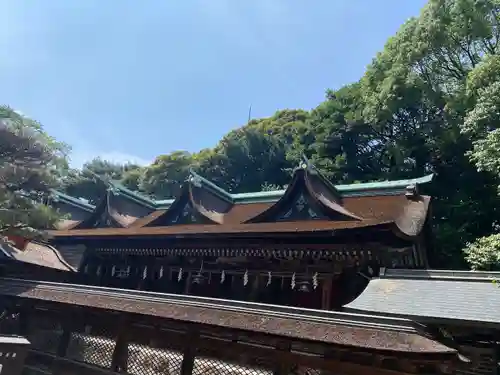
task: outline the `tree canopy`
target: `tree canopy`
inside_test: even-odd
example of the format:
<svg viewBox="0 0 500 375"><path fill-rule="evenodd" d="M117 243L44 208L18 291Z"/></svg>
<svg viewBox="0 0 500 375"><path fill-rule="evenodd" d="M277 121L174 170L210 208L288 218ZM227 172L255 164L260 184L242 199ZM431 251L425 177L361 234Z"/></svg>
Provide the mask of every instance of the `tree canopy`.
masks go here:
<svg viewBox="0 0 500 375"><path fill-rule="evenodd" d="M57 142L46 134L38 123L16 112L9 107L1 106L0 111L0 236L20 234L29 237L36 237L42 233L37 230L51 227L59 218L57 213L44 204L44 199L50 194L50 189L58 186L58 181L62 178L67 167L65 162L66 146Z"/></svg>
<svg viewBox="0 0 500 375"><path fill-rule="evenodd" d="M427 191L434 198L433 219L435 242L434 267L453 268L500 269L500 243L498 217L500 206L498 188L500 177L500 0L429 0L419 15L407 21L374 58L359 81L344 87L328 90L324 101L312 110L284 109L267 118L255 119L224 136L215 147L194 153L178 151L158 156L150 166L119 165L98 159L86 163L81 171L69 170L58 181L69 194L97 202L104 192L106 179L119 180L130 188L159 199L175 196L190 168L231 192L243 192L281 188L289 182L290 174L304 153L335 184L415 177L434 172L437 178Z"/></svg>

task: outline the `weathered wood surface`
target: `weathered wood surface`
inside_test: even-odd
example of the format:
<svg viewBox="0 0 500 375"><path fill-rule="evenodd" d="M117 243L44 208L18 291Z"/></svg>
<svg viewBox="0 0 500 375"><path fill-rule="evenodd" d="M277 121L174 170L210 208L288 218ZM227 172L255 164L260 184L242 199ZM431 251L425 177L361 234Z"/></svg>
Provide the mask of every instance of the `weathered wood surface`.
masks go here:
<svg viewBox="0 0 500 375"><path fill-rule="evenodd" d="M49 375L117 374L124 373L137 375L177 374L181 375L216 374L275 375L337 374L354 375L368 374L379 375L449 373L454 369L456 355L452 349L437 345L428 347L408 343L400 347L384 343L370 346L359 342L360 321L350 321L355 329L348 329L348 324L344 326L321 322L321 316L307 315L291 317L285 313L239 307L248 318L269 321L274 318L283 323L294 320L301 324L321 325L326 330L338 329L339 338L335 340L334 331L331 336L306 338L292 333L271 332L250 327L235 327L184 318L180 315L170 317L117 306L97 306L80 301L76 304L70 300L52 300L33 286L22 292L0 286L9 319L0 322L0 330L25 336L33 343L27 360L25 372ZM393 332L385 338L415 340L420 336L423 343L427 341L409 328L400 327L404 336L398 336L393 326ZM80 294L91 302L95 296L95 288L81 286ZM66 287L53 285L52 294L71 293ZM137 295L136 304L148 302L144 295ZM364 328L363 334L378 331L372 324L372 328ZM221 302L219 310L231 310ZM379 324L379 332L390 331ZM210 311L218 309L205 306L200 308ZM176 302L167 299L157 305ZM124 304L130 307L134 300L129 300ZM103 291L110 296L115 291ZM346 335L354 335L348 342Z"/></svg>

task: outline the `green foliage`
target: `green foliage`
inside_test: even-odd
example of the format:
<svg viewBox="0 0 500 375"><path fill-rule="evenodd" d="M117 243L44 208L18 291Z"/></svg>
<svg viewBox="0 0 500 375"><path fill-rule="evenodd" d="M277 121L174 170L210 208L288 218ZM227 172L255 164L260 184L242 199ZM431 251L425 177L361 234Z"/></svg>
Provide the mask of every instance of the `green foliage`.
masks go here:
<svg viewBox="0 0 500 375"><path fill-rule="evenodd" d="M40 229L51 227L59 218L56 212L43 204L48 195L51 188L56 187L67 166L65 155L68 149L65 145L57 142L45 133L41 125L23 116L6 106L0 106L0 235L11 234L22 235L28 237L37 237L41 235Z"/></svg>
<svg viewBox="0 0 500 375"><path fill-rule="evenodd" d="M122 181L125 186L134 190L138 190L139 182L142 170L138 165L128 164L123 165L107 161L100 158L96 158L84 164L82 170L70 170L62 181L63 189L66 193L72 196L86 199L93 204L97 204L104 195L107 188L106 181Z"/></svg>
<svg viewBox="0 0 500 375"><path fill-rule="evenodd" d="M188 176L190 166L192 165L193 159L190 153L182 151L177 151L167 155L162 155L156 158L152 165L145 169L139 183L141 189L147 194L152 195L159 199L171 198L178 195L182 183Z"/></svg>
<svg viewBox="0 0 500 375"><path fill-rule="evenodd" d="M500 234L493 234L493 235L482 237L467 245L464 250L468 262L473 270L481 270L500 271Z"/></svg>

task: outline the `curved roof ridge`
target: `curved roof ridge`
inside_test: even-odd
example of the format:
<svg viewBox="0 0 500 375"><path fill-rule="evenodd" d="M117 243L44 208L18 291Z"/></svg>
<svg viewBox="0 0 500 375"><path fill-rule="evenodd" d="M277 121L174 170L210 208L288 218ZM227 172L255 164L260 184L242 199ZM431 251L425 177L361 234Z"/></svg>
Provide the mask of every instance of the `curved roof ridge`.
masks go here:
<svg viewBox="0 0 500 375"><path fill-rule="evenodd" d="M114 194L113 193L112 189L108 188L105 196L101 201L96 207L93 213L87 218L75 224L71 229L79 229L83 226L86 226L90 224L94 224L100 220L104 216L102 215L107 215L110 220L115 224L116 224L120 227L127 227L120 220L116 218L110 210L111 207L110 202L110 194Z"/></svg>
<svg viewBox="0 0 500 375"><path fill-rule="evenodd" d="M332 211L355 220L363 220L360 216L353 213L346 209L342 204L342 195L330 181L313 165L307 161L305 165L306 167L304 175L304 180L307 191L318 203L328 210ZM319 183L323 185L326 191L316 191L314 181L313 183L311 176L317 177Z"/></svg>
<svg viewBox="0 0 500 375"><path fill-rule="evenodd" d="M229 203L234 203L233 197L231 194L214 183L206 179L200 175L196 173L193 169L189 169L189 182L193 183L193 185L200 185L209 190L213 193L217 195L221 198L225 200Z"/></svg>
<svg viewBox="0 0 500 375"><path fill-rule="evenodd" d="M105 183L110 187L117 193L126 197L136 202L136 203L148 206L148 208L156 209L158 205L156 200L154 200L138 192L133 191L122 184L118 181L110 180Z"/></svg>
<svg viewBox="0 0 500 375"><path fill-rule="evenodd" d="M178 216L185 205L189 203L194 210L203 217L215 224L219 224L222 222L222 218L215 217L207 210L203 208L198 204L194 200L192 194L191 188L191 184L196 184L196 180L194 183L191 178L188 178L182 186L181 188L181 192L167 210L143 226L148 227L152 227L157 225L157 223L162 222L166 219L171 222L174 217L172 215ZM180 212L177 214L175 213Z"/></svg>
<svg viewBox="0 0 500 375"><path fill-rule="evenodd" d="M328 187L333 194L339 201L341 198L341 194L333 183L322 174L319 169L316 168L315 165L310 162L308 158L304 155L302 155L303 165L303 169L305 169L307 173L310 173L316 175L320 179L322 183Z"/></svg>
<svg viewBox="0 0 500 375"><path fill-rule="evenodd" d="M50 193L50 199L56 202L60 202L75 206L91 213L97 206L91 204L84 200L79 198L76 198L51 188Z"/></svg>
<svg viewBox="0 0 500 375"><path fill-rule="evenodd" d="M361 217L351 212L341 205L342 199L340 194L336 189L308 160L304 155L303 162L299 167L295 169L292 181L288 186L284 193L276 203L262 212L245 221L245 223L254 223L268 219L272 216L283 210L283 206L289 204L290 197L294 195L297 189L302 185L305 190L321 209L332 219L333 213L344 216L349 220L363 220ZM324 187L324 191L317 191L311 178L311 174L317 177L319 181ZM328 198L329 195L334 199Z"/></svg>
<svg viewBox="0 0 500 375"><path fill-rule="evenodd" d="M201 205L197 203L196 202L193 196L192 186L191 183L188 183L189 190L189 194L190 202L192 206L197 212L199 214L211 221L215 224L223 224L224 220L224 214L215 211L211 211L207 209Z"/></svg>

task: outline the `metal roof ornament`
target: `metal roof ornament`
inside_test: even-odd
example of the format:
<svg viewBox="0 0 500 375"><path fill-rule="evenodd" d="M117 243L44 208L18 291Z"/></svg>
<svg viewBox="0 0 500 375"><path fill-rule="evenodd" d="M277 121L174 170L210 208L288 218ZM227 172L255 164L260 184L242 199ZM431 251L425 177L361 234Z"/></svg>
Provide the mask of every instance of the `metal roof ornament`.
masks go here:
<svg viewBox="0 0 500 375"><path fill-rule="evenodd" d="M115 196L119 195L119 191L117 187L113 184L110 182L106 183L108 184L107 191L109 192Z"/></svg>
<svg viewBox="0 0 500 375"><path fill-rule="evenodd" d="M410 199L413 198L417 197L419 195L418 190L418 185L416 184L409 184L405 189L405 196Z"/></svg>
<svg viewBox="0 0 500 375"><path fill-rule="evenodd" d="M200 188L202 186L202 182L201 178L198 175L192 174L191 175L189 178L189 181L196 187Z"/></svg>

